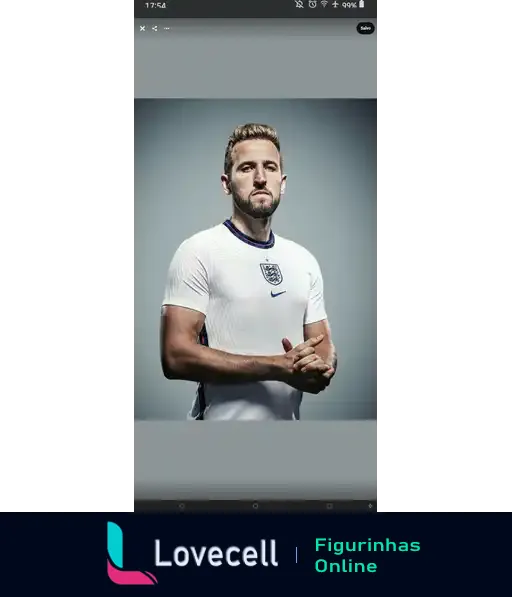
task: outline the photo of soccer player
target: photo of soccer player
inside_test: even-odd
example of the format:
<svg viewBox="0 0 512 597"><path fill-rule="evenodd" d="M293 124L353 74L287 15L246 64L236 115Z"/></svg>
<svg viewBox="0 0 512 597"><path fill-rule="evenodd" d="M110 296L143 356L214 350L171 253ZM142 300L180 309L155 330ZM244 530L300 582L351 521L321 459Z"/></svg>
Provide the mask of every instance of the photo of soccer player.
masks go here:
<svg viewBox="0 0 512 597"><path fill-rule="evenodd" d="M303 391L316 395L327 387L336 370L336 354L330 333L324 302L322 272L314 256L303 247L274 233L271 228L272 218L285 191L286 182L277 131L267 124L248 123L237 127L229 138L221 181L225 193L232 197L232 215L222 223L189 238L180 245L170 266L162 316L162 365L166 377L198 382L197 396L190 415L194 419L239 420L299 419Z"/></svg>
<svg viewBox="0 0 512 597"><path fill-rule="evenodd" d="M137 100L136 113L136 298L136 418L208 421L304 421L303 404L310 400L317 419L375 418L375 360L373 283L375 274L370 252L375 243L375 101L370 100L238 102L236 114L227 109L237 102L180 100ZM195 199L206 160L212 160L205 144L216 124L201 125L207 113L214 117L216 111L234 125L223 128L221 169L216 176L217 192L229 200L212 206L212 198ZM310 178L319 177L315 194L296 192L309 187L292 162L294 136L310 137ZM137 281L151 274L152 338L139 322L148 320L148 310L139 300L148 285ZM338 124L353 158L340 164L340 140L315 114ZM147 193L156 179L149 176L162 162L162 152L170 154L165 175L158 178L158 193ZM333 272L336 244L349 250L350 264ZM155 393L168 402L170 416L151 414L151 402ZM302 136L285 116L288 107L302 114ZM157 246L165 244L168 252L165 268L159 251L159 278L153 268ZM293 233L293 220L302 220L310 234ZM176 224L171 238L158 216ZM158 329L154 319L156 290L160 290ZM151 138L160 149L151 159L148 150ZM141 343L151 346L151 378L147 351L141 351ZM194 135L183 133L194 114ZM284 208L288 210L287 225L276 219ZM271 118L232 120L249 114ZM349 195L339 185L340 173L341 169ZM176 395L180 396L181 417L176 416ZM192 169L186 173L174 163L178 160ZM318 416L319 410L334 412L335 416ZM280 120L289 144L282 143ZM311 138L311 129L316 121L317 139ZM292 194L289 190L289 171L293 171ZM179 155L170 152L173 145L181 147ZM202 217L203 209L215 210L206 217ZM310 122L304 119L307 104ZM140 184L144 170L145 191ZM191 217L185 224L183 212ZM334 221L341 215L345 221Z"/></svg>

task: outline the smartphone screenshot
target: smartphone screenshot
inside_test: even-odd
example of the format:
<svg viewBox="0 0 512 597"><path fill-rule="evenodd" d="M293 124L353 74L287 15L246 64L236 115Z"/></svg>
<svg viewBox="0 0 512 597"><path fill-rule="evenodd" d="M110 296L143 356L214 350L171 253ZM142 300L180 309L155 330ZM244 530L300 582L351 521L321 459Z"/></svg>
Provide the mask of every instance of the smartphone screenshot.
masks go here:
<svg viewBox="0 0 512 597"><path fill-rule="evenodd" d="M135 511L377 511L377 13L376 0L260 0L252 2L213 0L146 2L136 0L134 17L135 187Z"/></svg>

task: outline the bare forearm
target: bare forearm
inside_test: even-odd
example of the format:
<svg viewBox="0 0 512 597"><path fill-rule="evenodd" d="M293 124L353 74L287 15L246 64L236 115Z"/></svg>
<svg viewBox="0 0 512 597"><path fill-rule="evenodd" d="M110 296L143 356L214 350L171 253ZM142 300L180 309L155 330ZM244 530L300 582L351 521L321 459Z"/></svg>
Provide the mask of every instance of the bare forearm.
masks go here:
<svg viewBox="0 0 512 597"><path fill-rule="evenodd" d="M337 366L337 355L335 347L332 343L323 341L317 348L316 352L329 367L336 370Z"/></svg>
<svg viewBox="0 0 512 597"><path fill-rule="evenodd" d="M280 367L278 358L273 356L247 356L228 353L198 344L167 351L164 366L166 377L198 382L233 383L272 380L279 380L283 375L282 367Z"/></svg>

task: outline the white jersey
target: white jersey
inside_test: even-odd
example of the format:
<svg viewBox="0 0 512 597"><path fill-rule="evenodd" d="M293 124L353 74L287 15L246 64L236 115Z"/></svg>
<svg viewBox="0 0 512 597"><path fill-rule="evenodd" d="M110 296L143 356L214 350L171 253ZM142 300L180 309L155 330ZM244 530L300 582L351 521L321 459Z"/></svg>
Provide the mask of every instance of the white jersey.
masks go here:
<svg viewBox="0 0 512 597"><path fill-rule="evenodd" d="M220 224L191 236L180 245L171 261L163 305L176 305L199 311L205 315L205 326L200 340L209 347L233 354L267 356L283 354L282 338L288 338L294 347L304 341L303 325L327 319L324 305L323 282L319 265L311 253L296 243L271 233L268 242L254 241L237 229L229 219ZM188 418L211 420L298 420L302 393L283 382L275 381L256 382L229 384L199 383L197 393Z"/></svg>

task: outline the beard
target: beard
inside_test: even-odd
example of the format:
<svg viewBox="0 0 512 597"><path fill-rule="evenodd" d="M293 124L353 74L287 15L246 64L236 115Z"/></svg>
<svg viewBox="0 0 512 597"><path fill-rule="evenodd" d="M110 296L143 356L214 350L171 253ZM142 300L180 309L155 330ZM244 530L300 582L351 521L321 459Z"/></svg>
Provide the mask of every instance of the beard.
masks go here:
<svg viewBox="0 0 512 597"><path fill-rule="evenodd" d="M268 218L271 217L279 205L280 201L280 194L276 197L272 195L272 201L270 205L262 203L254 204L251 199L251 195L247 200L243 198L232 189L232 197L235 204L241 212L253 218L258 219Z"/></svg>

